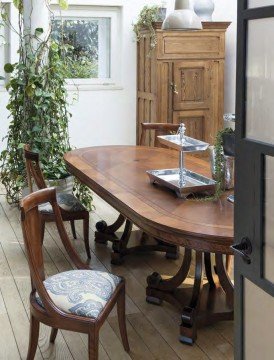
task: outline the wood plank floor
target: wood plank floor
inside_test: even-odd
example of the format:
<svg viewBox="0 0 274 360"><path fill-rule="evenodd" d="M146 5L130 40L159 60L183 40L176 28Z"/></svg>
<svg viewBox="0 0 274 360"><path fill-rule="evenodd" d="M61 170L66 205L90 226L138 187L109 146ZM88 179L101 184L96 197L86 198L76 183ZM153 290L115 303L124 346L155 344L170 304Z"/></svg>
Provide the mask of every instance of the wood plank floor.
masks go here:
<svg viewBox="0 0 274 360"><path fill-rule="evenodd" d="M160 307L146 303L145 298L146 277L154 271L169 275L175 274L181 261L166 260L163 254L152 253L128 256L124 265L119 267L110 265L111 246L94 245L94 237L95 223L101 219L111 221L116 219L117 213L98 197L94 195L94 203L97 209L91 214L90 229L90 237L92 253L91 268L112 272L125 277L127 284L127 302L126 306L128 335L131 348L130 354L125 353L120 341L116 312L112 312L108 320L101 329L99 356L99 360L121 360L125 359L142 360L172 360L233 359L233 322L224 322L199 330L197 343L192 347L182 344L178 341L180 318L180 313L169 304L164 304ZM26 358L28 343L29 315L28 297L30 290L30 283L28 266L23 245L18 209L7 205L3 193L0 198L0 360L14 360ZM59 332L54 346L49 344L49 328L42 325L39 340L39 349L36 355L36 359L50 359L83 360L88 358L87 351L87 336L65 331ZM46 272L48 276L71 269L71 264L58 238L56 229L53 224L49 224L46 228L44 247L44 255ZM77 227L78 239L72 241L78 251L85 260L85 252L82 237L82 230L80 224ZM189 282L193 281L190 274ZM67 228L71 238L70 228Z"/></svg>

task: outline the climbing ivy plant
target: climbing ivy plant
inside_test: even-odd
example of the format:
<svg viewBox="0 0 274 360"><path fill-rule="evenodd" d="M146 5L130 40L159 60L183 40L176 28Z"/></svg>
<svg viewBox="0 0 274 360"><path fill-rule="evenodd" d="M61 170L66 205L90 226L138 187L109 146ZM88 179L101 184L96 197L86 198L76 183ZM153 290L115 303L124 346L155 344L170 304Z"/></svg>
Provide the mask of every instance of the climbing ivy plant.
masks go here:
<svg viewBox="0 0 274 360"><path fill-rule="evenodd" d="M69 176L63 157L64 153L71 150L68 131L68 125L71 115L68 110L67 93L65 85L65 79L66 69L64 63L61 59L62 45L52 41L50 33L45 39L40 36L45 32L42 28L37 28L34 34L25 34L23 30L23 0L12 0L19 11L19 34L19 61L13 64L8 63L3 67L8 79L6 87L9 93L9 101L7 107L10 113L10 123L7 135L2 139L7 141L6 149L0 153L0 179L6 189L7 201L11 204L19 202L22 190L26 185L26 172L23 154L23 144L29 144L32 150L39 153L41 165L46 179L61 179ZM90 209L92 198L89 189L76 182L74 189L79 199ZM1 15L2 22L9 24L7 15L4 8L2 8ZM60 6L67 8L67 1L59 0Z"/></svg>
<svg viewBox="0 0 274 360"><path fill-rule="evenodd" d="M160 11L160 7L158 5L148 6L146 5L141 11L138 17L137 21L133 26L133 30L135 33L137 41L140 41L146 35L141 31L148 28L150 35L150 52L153 51L157 44L157 37L156 32L153 26L153 24L161 19L159 9Z"/></svg>

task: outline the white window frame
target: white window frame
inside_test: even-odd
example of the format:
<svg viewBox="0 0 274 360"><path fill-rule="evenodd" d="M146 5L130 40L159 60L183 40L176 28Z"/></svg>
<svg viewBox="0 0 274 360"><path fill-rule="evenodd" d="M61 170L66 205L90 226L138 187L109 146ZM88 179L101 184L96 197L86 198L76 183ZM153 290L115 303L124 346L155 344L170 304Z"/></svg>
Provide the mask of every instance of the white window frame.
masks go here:
<svg viewBox="0 0 274 360"><path fill-rule="evenodd" d="M89 90L93 88L99 89L116 88L120 89L121 87L121 35L121 6L110 6L80 5L70 5L68 10L60 10L59 6L52 5L51 7L55 18L57 19L61 17L66 20L78 18L81 19L88 18L105 17L110 18L110 78L97 78L81 79L77 78L73 79L66 79L68 89L72 89L76 86L81 90Z"/></svg>

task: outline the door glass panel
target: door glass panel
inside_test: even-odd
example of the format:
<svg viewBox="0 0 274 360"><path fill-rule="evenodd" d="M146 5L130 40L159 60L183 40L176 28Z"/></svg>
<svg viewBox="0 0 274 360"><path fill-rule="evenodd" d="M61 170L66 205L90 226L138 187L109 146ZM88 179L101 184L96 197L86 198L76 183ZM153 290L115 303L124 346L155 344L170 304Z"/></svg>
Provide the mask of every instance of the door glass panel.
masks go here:
<svg viewBox="0 0 274 360"><path fill-rule="evenodd" d="M269 6L274 5L274 0L249 0L248 3L248 8L253 8L258 7Z"/></svg>
<svg viewBox="0 0 274 360"><path fill-rule="evenodd" d="M244 319L244 360L272 359L274 352L274 343L273 339L274 329L274 323L272 314L274 313L274 304L273 297L268 294L247 279L244 279L244 311L243 315Z"/></svg>
<svg viewBox="0 0 274 360"><path fill-rule="evenodd" d="M264 255L264 277L271 282L274 283L274 185L274 157L266 156L265 161L265 198L264 221L264 249L263 247Z"/></svg>
<svg viewBox="0 0 274 360"><path fill-rule="evenodd" d="M273 40L274 18L267 18L265 19L258 19L249 21L248 26L247 57L247 65L246 114L246 135L248 138L269 143L274 144L274 103L273 99L274 89L274 42Z"/></svg>

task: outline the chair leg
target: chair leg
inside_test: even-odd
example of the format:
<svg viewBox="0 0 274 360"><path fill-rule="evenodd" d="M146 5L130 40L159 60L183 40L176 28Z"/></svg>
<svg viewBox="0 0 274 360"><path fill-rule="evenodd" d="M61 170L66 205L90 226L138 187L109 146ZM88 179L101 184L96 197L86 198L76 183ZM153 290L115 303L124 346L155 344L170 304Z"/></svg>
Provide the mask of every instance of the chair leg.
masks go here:
<svg viewBox="0 0 274 360"><path fill-rule="evenodd" d="M41 244L43 245L45 230L45 222L42 218L41 223Z"/></svg>
<svg viewBox="0 0 274 360"><path fill-rule="evenodd" d="M54 343L57 335L58 329L56 328L52 328L51 331L50 339L50 343Z"/></svg>
<svg viewBox="0 0 274 360"><path fill-rule="evenodd" d="M71 228L74 240L75 239L77 238L75 229L75 225L74 220L70 220Z"/></svg>
<svg viewBox="0 0 274 360"><path fill-rule="evenodd" d="M37 348L39 336L39 330L40 324L38 320L33 316L31 314L30 323L30 328L29 341L29 345L27 357L27 360L32 360L34 359Z"/></svg>
<svg viewBox="0 0 274 360"><path fill-rule="evenodd" d="M89 214L83 221L83 234L87 256L90 260L91 256L89 241Z"/></svg>
<svg viewBox="0 0 274 360"><path fill-rule="evenodd" d="M126 325L125 306L125 286L121 291L117 301L117 310L119 327L123 345L126 352L129 352L130 350L127 333Z"/></svg>
<svg viewBox="0 0 274 360"><path fill-rule="evenodd" d="M98 355L99 337L99 332L96 327L92 329L88 335L88 344L89 360L98 360Z"/></svg>

